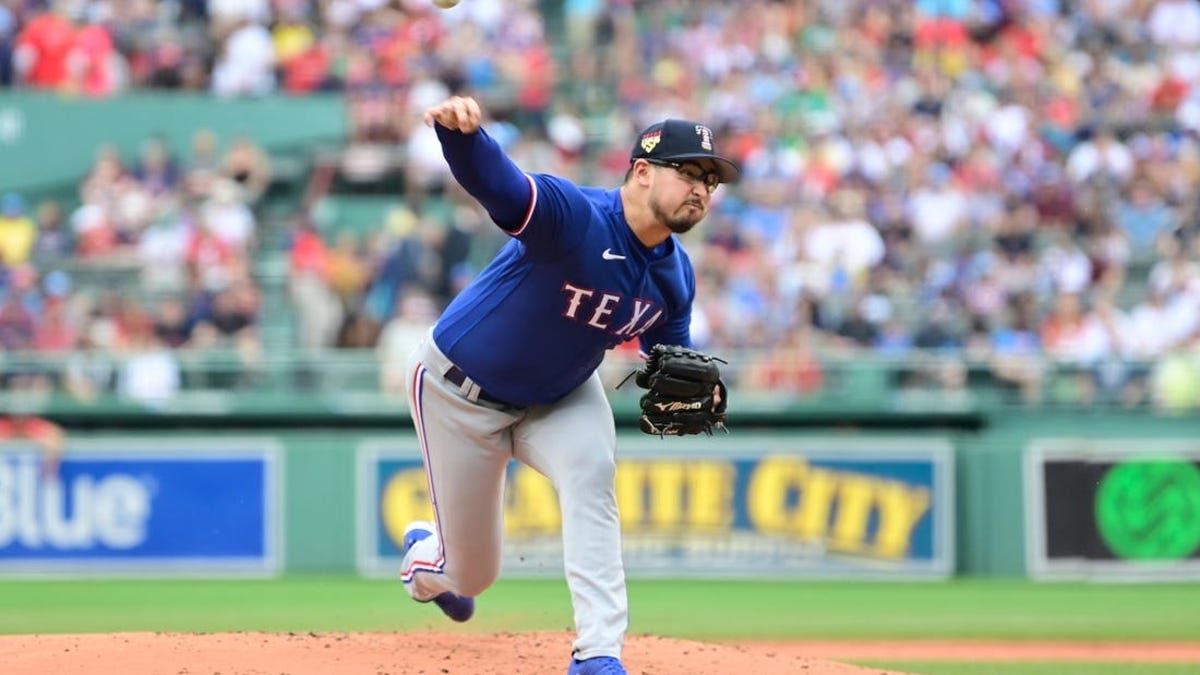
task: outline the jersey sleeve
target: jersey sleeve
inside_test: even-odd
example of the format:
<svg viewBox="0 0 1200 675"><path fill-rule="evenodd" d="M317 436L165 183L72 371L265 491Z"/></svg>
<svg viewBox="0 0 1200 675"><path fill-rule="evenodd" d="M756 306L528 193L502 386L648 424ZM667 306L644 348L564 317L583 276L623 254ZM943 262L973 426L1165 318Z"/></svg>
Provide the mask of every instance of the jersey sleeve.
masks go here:
<svg viewBox="0 0 1200 675"><path fill-rule="evenodd" d="M504 152L497 142L482 129L468 135L439 125L434 125L444 157L456 181L483 206L495 223L502 229L511 233L522 230L528 222L536 197L532 181Z"/></svg>
<svg viewBox="0 0 1200 675"><path fill-rule="evenodd" d="M654 345L659 344L682 346L692 348L690 333L690 304L686 312L671 316L666 322L655 326L640 336L640 351L647 356Z"/></svg>
<svg viewBox="0 0 1200 675"><path fill-rule="evenodd" d="M590 204L575 184L565 179L544 174L526 174L505 154L499 144L482 129L472 134L465 134L437 125L436 130L443 149L443 154L455 178L463 188L485 208L494 222L504 231L523 242L531 256L552 258L574 249L584 238L589 221Z"/></svg>

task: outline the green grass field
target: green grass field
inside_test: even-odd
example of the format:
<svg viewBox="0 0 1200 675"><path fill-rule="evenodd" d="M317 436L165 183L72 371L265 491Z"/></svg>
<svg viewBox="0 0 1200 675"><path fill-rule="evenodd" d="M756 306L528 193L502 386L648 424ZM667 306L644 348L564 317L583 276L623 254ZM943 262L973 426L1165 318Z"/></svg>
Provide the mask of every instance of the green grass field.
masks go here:
<svg viewBox="0 0 1200 675"><path fill-rule="evenodd" d="M631 581L631 632L707 640L874 639L978 639L1106 641L1200 641L1200 584L1039 584L1014 580L957 580L941 583L829 582ZM120 580L88 581L12 580L0 582L0 634L138 631L398 631L433 628L469 632L560 630L571 628L571 611L564 581L503 580L480 598L480 609L474 621L461 627L446 622L434 608L410 602L398 582L364 580L351 577L290 576L279 580ZM1096 674L1134 673L1152 675L1200 672L1200 664L972 664L941 662L870 662L883 667L934 675Z"/></svg>

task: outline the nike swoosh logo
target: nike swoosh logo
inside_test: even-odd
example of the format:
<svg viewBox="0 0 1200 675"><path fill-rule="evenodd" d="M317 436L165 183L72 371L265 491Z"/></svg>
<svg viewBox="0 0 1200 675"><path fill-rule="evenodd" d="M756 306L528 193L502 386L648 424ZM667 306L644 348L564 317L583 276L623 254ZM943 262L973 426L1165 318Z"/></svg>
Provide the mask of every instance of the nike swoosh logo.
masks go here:
<svg viewBox="0 0 1200 675"><path fill-rule="evenodd" d="M602 254L603 259L608 260L622 260L626 259L626 256L614 253L609 249L605 249Z"/></svg>

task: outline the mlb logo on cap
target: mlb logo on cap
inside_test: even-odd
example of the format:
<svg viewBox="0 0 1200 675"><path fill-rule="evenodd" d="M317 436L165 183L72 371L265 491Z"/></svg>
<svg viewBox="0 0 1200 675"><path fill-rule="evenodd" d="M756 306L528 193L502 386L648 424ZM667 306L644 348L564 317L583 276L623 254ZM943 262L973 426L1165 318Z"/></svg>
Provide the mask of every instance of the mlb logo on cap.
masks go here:
<svg viewBox="0 0 1200 675"><path fill-rule="evenodd" d="M661 130L657 130L644 134L641 139L640 144L641 148L647 153L652 153L654 149L658 144L661 138Z"/></svg>
<svg viewBox="0 0 1200 675"><path fill-rule="evenodd" d="M680 119L668 119L652 125L641 132L631 154L631 162L641 159L682 162L692 160L711 160L717 165L717 173L724 184L738 181L740 173L739 167L731 160L716 154L713 132L708 126L694 122Z"/></svg>

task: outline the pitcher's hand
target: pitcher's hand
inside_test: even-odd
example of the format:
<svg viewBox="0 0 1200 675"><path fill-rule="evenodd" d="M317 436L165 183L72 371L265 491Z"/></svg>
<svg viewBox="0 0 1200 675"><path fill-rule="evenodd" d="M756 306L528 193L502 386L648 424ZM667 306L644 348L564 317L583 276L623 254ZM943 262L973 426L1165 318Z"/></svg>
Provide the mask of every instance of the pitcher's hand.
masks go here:
<svg viewBox="0 0 1200 675"><path fill-rule="evenodd" d="M476 132L482 124L482 111L477 101L470 97L453 96L436 106L427 109L423 116L425 124L432 127L436 123L448 129L467 134Z"/></svg>

